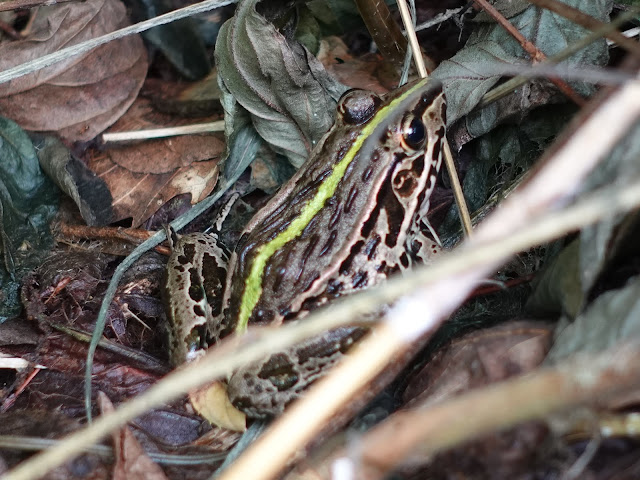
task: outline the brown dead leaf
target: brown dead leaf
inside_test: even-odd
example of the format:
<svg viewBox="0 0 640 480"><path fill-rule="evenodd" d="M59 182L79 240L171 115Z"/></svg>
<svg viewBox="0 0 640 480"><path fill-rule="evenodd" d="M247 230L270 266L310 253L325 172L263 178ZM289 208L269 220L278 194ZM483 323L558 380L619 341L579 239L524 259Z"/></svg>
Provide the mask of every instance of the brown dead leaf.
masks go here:
<svg viewBox="0 0 640 480"><path fill-rule="evenodd" d="M245 414L234 407L230 402L225 384L221 382L214 382L188 394L192 405L197 412L212 424L224 429L240 432L246 431L246 418Z"/></svg>
<svg viewBox="0 0 640 480"><path fill-rule="evenodd" d="M405 408L416 404L429 405L465 391L500 381L515 375L525 373L537 367L545 357L552 341L552 330L548 324L532 321L517 321L503 324L495 327L470 333L439 350L424 368L415 374L409 383L404 394Z"/></svg>
<svg viewBox="0 0 640 480"><path fill-rule="evenodd" d="M214 68L204 79L188 84L181 82L170 82L165 80L149 79L145 81L141 95L151 99L155 109L164 113L178 115L184 117L197 118L222 113L223 109L220 103L220 91L217 79L217 72Z"/></svg>
<svg viewBox="0 0 640 480"><path fill-rule="evenodd" d="M136 97L146 75L147 61L146 51L139 36L128 36L90 51L0 86L0 112L28 130L56 132L61 136L72 141L86 141L92 139L119 118L127 109ZM0 72L7 69L57 50L104 34L128 25L125 8L119 0L89 0L82 3L69 3L39 8L30 34L24 40L0 43Z"/></svg>
<svg viewBox="0 0 640 480"><path fill-rule="evenodd" d="M322 39L317 57L322 63L327 71L342 83L350 87L371 90L378 94L384 94L397 85L396 72L384 70L384 65L379 56L373 55L357 58L353 57L345 43L338 37L333 36Z"/></svg>
<svg viewBox="0 0 640 480"><path fill-rule="evenodd" d="M191 194L191 202L195 204L205 198L212 190L216 183L218 172L217 166L218 158L224 148L224 142L214 135L190 135L147 141L122 147L113 147L101 152L92 152L87 160L88 166L106 182L113 199L114 221L132 217L134 226L138 226L149 217L162 205L175 196L186 193ZM154 113L148 101L139 99L110 131L137 130L170 126L174 126L176 122L168 117Z"/></svg>
<svg viewBox="0 0 640 480"><path fill-rule="evenodd" d="M139 443L132 434L128 427L124 427L111 435L114 445L114 453L116 461L112 479L117 480L168 480L161 468L148 457ZM109 413L114 411L113 405L104 393L99 392L99 402L102 413Z"/></svg>

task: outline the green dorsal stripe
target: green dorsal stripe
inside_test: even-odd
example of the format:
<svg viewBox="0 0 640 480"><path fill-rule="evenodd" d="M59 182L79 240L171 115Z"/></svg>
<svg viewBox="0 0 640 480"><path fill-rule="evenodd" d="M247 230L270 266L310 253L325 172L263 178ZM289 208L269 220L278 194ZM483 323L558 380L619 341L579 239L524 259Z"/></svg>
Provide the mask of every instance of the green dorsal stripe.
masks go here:
<svg viewBox="0 0 640 480"><path fill-rule="evenodd" d="M333 196L340 181L349 165L366 140L374 130L406 97L423 88L428 80L424 79L379 110L364 127L340 162L335 165L330 175L323 181L315 195L303 208L300 213L287 228L270 241L259 248L251 266L250 273L246 280L235 331L241 332L245 331L251 314L257 303L262 292L262 275L267 262L277 250L300 235L304 229L325 204L326 200Z"/></svg>

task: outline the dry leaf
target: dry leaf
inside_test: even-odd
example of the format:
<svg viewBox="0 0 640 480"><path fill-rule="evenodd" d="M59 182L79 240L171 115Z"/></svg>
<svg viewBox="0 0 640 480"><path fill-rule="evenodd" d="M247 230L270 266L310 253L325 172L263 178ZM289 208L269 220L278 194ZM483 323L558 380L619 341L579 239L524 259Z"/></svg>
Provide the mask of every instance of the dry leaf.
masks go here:
<svg viewBox="0 0 640 480"><path fill-rule="evenodd" d="M195 410L212 424L222 428L241 432L246 429L246 418L245 414L238 410L230 403L225 384L218 382L213 383L190 393L189 398Z"/></svg>
<svg viewBox="0 0 640 480"><path fill-rule="evenodd" d="M150 459L127 426L122 429L113 433L112 437L114 445L114 452L116 460L112 478L116 480L168 480L161 468ZM100 409L104 413L109 413L114 411L113 405L105 394L100 391L99 396Z"/></svg>
<svg viewBox="0 0 640 480"><path fill-rule="evenodd" d="M552 330L549 325L534 321L515 321L470 333L440 349L425 366L414 374L409 382L404 394L405 407L421 404L432 404L468 390L503 380L512 376L532 370L543 361L551 343Z"/></svg>
<svg viewBox="0 0 640 480"><path fill-rule="evenodd" d="M146 51L139 36L128 36L29 75L24 76L0 86L0 112L28 130L57 132L60 136L73 141L86 141L93 138L118 119L127 109L136 97L146 75L147 65ZM39 8L30 35L23 40L0 43L0 72L7 69L66 47L110 32L128 25L125 8L119 0L89 0L82 3L68 3Z"/></svg>
<svg viewBox="0 0 640 480"><path fill-rule="evenodd" d="M175 196L186 193L191 194L191 203L197 203L206 197L215 185L218 173L217 165L218 159L224 148L223 140L211 135L191 135L155 140L150 140L134 145L122 147L113 147L98 153L94 152L87 162L88 166L105 181L113 197L114 221L132 217L134 226L138 226L149 217L162 205ZM138 100L110 131L137 130L169 126L169 118L153 113L148 101Z"/></svg>
<svg viewBox="0 0 640 480"><path fill-rule="evenodd" d="M339 81L352 88L360 88L370 90L380 95L384 94L397 85L397 79L393 71L386 70L378 55L368 55L356 58L350 54L347 46L340 37L331 36L321 40L320 47L317 57L322 63L327 71Z"/></svg>

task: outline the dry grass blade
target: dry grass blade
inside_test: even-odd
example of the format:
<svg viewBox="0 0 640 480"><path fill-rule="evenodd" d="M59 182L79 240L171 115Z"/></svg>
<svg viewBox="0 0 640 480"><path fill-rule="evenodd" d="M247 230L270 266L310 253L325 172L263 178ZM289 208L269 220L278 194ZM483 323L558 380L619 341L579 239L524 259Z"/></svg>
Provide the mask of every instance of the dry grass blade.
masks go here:
<svg viewBox="0 0 640 480"><path fill-rule="evenodd" d="M451 184L455 200L460 216L464 232L466 236L472 235L472 224L469 212L456 169L451 150L447 140L445 141L444 152L444 156L447 172L451 180ZM416 34L408 7L405 0L398 0L398 4L406 31L412 48L413 58L421 78L426 78L428 75L421 53Z"/></svg>
<svg viewBox="0 0 640 480"><path fill-rule="evenodd" d="M187 135L203 133L218 132L223 131L224 127L224 121L212 122L179 127L174 127L154 129L150 129L124 132L106 133L102 135L102 141L106 143L127 142L137 140L142 140L154 138L162 138L181 135Z"/></svg>
<svg viewBox="0 0 640 480"><path fill-rule="evenodd" d="M411 455L418 454L424 458L450 447L461 444L485 433L508 428L524 421L542 418L554 412L586 404L593 404L616 393L632 391L640 386L640 378L635 367L640 359L640 345L633 343L614 348L595 357L580 357L552 368L548 368L537 373L476 391L428 409L419 409L400 412L364 436L360 447L363 455L364 468L359 477L374 480L381 477ZM388 438L394 439L391 445Z"/></svg>
<svg viewBox="0 0 640 480"><path fill-rule="evenodd" d="M361 16L378 48L384 57L398 68L402 67L404 57L406 53L407 42L385 3L379 0L356 0L356 4Z"/></svg>
<svg viewBox="0 0 640 480"><path fill-rule="evenodd" d="M398 0L398 4L409 42L412 48L412 53L416 67L421 78L426 78L428 74L427 70L422 57L421 51L408 7L405 0Z"/></svg>

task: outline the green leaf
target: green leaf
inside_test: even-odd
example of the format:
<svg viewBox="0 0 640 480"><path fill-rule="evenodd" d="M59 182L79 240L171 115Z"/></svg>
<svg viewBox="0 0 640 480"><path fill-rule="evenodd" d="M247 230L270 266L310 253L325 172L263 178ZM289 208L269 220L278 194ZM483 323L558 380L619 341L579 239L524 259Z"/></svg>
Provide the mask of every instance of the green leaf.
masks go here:
<svg viewBox="0 0 640 480"><path fill-rule="evenodd" d="M72 156L64 144L54 137L40 137L33 135L35 145L42 168L64 193L73 199L87 225L98 226L106 225L112 222L114 217L112 206L112 196L104 181L89 169L84 163Z"/></svg>
<svg viewBox="0 0 640 480"><path fill-rule="evenodd" d="M640 336L640 277L635 276L625 288L607 292L599 296L586 311L571 323L565 317L561 322L557 330L555 341L546 361L550 363L555 363L573 354L581 352L597 352L602 351L624 340L633 340Z"/></svg>
<svg viewBox="0 0 640 480"><path fill-rule="evenodd" d="M29 271L39 265L53 245L53 239L50 232L49 225L57 209L58 191L54 184L45 176L40 168L36 151L26 133L15 123L0 116L0 195L0 235L4 264L0 271L0 321L17 314L20 309L18 294L19 280Z"/></svg>
<svg viewBox="0 0 640 480"><path fill-rule="evenodd" d="M145 40L157 48L178 71L186 78L192 80L197 80L206 76L211 71L211 63L196 22L190 18L184 18L162 25L157 26L142 33ZM129 3L134 21L140 21L156 17L173 9L167 0L134 0Z"/></svg>
<svg viewBox="0 0 640 480"><path fill-rule="evenodd" d="M313 147L332 124L336 101L346 88L330 76L319 61L295 39L285 37L265 18L256 12L257 0L248 0L240 3L234 17L225 23L220 31L215 53L219 81L222 85L225 119L234 129L245 121L237 118L248 114L251 122L262 138L277 152L287 157L294 166L298 167L305 161Z"/></svg>
<svg viewBox="0 0 640 480"><path fill-rule="evenodd" d="M431 75L443 81L448 99L448 123L450 124L470 112L477 104L482 96L493 87L501 77L500 68L507 67L529 66L531 62L528 56L517 41L500 26L494 23L486 23L476 28L468 40L466 46L450 59L443 62ZM558 53L588 34L583 28L549 11L531 6L509 20L528 40L533 42L544 54L550 57ZM562 63L566 65L604 65L608 59L607 43L602 39L584 48ZM486 132L495 126L503 116L496 105L483 108L475 115L468 129L477 131L476 135ZM612 4L609 0L570 0L565 2L569 5L575 7L599 20L607 21ZM527 102L526 90L520 89L513 94L524 97L520 114L539 105L534 102ZM577 81L571 85L584 95L593 93L594 87Z"/></svg>

